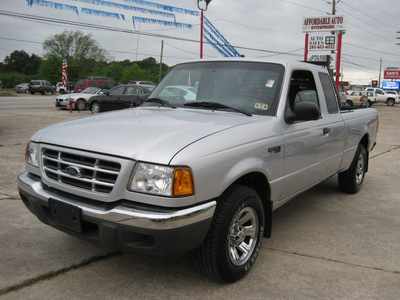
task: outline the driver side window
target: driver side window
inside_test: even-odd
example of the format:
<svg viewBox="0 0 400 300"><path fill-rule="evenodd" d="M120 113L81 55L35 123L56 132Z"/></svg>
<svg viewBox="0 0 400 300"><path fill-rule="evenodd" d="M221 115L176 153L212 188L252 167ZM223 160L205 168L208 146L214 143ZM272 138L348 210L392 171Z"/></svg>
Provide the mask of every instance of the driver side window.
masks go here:
<svg viewBox="0 0 400 300"><path fill-rule="evenodd" d="M303 70L297 70L293 72L291 79L291 83L288 95L288 99L289 109L293 110L296 103L301 102L310 102L316 104L319 108L319 101L318 97L314 78L312 72Z"/></svg>

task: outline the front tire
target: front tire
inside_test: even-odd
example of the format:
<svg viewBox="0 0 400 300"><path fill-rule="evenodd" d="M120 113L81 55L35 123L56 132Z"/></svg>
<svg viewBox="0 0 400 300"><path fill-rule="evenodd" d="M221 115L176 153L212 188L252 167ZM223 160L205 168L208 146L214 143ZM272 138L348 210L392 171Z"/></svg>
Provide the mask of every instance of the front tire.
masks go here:
<svg viewBox="0 0 400 300"><path fill-rule="evenodd" d="M386 100L388 101L386 102L388 106L394 106L395 102L393 99L388 99L390 100Z"/></svg>
<svg viewBox="0 0 400 300"><path fill-rule="evenodd" d="M82 99L80 99L76 100L80 102L79 103L75 103L75 109L81 111L85 109L86 108L86 101ZM85 103L81 103L81 102L85 102Z"/></svg>
<svg viewBox="0 0 400 300"><path fill-rule="evenodd" d="M202 246L196 250L197 263L201 271L213 279L229 283L234 282L245 276L255 262L262 243L264 232L264 212L263 205L259 196L253 189L244 186L234 185L227 190L218 200L217 208L208 234Z"/></svg>
<svg viewBox="0 0 400 300"><path fill-rule="evenodd" d="M338 178L339 186L340 190L346 193L356 194L361 188L363 183L367 167L368 158L365 148L362 144L359 144L354 158L349 169L345 171L338 174Z"/></svg>
<svg viewBox="0 0 400 300"><path fill-rule="evenodd" d="M92 113L92 114L96 114L100 113L101 109L100 104L96 101L94 101L91 105L90 109Z"/></svg>

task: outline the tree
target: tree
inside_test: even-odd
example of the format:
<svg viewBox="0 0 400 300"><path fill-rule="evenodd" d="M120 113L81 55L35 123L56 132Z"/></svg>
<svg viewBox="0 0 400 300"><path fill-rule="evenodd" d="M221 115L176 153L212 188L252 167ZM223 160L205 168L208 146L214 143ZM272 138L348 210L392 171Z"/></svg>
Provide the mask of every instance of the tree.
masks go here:
<svg viewBox="0 0 400 300"><path fill-rule="evenodd" d="M40 57L34 54L33 53L30 57L29 54L22 50L21 51L15 50L8 56L4 59L4 63L2 69L6 72L17 72L32 75L37 73L42 61Z"/></svg>
<svg viewBox="0 0 400 300"><path fill-rule="evenodd" d="M42 79L47 80L54 84L60 81L61 81L62 59L60 57L53 55L43 61L39 70L39 79Z"/></svg>
<svg viewBox="0 0 400 300"><path fill-rule="evenodd" d="M80 61L84 61L86 59L92 59L96 61L107 60L107 52L98 45L97 41L93 38L91 34L86 35L80 31L71 31L65 30L63 33L54 35L45 40L43 45L44 55L46 58L55 55L61 57L65 54L68 57L72 57L76 60Z"/></svg>

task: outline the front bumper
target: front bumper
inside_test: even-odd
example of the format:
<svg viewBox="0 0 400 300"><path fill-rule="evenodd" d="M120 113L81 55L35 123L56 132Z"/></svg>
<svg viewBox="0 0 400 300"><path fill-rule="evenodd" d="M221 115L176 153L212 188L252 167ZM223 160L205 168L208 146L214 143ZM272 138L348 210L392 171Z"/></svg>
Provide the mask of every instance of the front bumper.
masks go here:
<svg viewBox="0 0 400 300"><path fill-rule="evenodd" d="M62 100L56 99L55 102L55 106L58 107L69 108L70 103L69 100L60 99Z"/></svg>
<svg viewBox="0 0 400 300"><path fill-rule="evenodd" d="M91 241L102 246L123 251L160 255L172 255L184 253L200 246L208 232L216 206L216 201L212 201L191 207L175 210L160 208L155 209L138 205L133 206L120 201L114 205L105 207L100 203L89 201L81 201L73 195L63 194L44 185L39 177L31 175L26 172L20 175L18 185L21 198L27 208L43 222L62 231L74 236ZM56 221L50 207L50 202L66 203L68 207L79 211L79 229L77 230Z"/></svg>

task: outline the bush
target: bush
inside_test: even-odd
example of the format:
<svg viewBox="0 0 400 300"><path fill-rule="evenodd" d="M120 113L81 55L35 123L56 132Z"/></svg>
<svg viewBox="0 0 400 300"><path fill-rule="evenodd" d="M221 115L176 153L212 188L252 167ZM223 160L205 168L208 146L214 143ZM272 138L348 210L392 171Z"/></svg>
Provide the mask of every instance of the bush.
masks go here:
<svg viewBox="0 0 400 300"><path fill-rule="evenodd" d="M0 74L0 78L2 82L2 87L4 88L8 88L12 89L16 85L20 83L29 83L31 79L35 79L36 76L31 75L27 75L15 72L6 72L8 73L1 72Z"/></svg>

